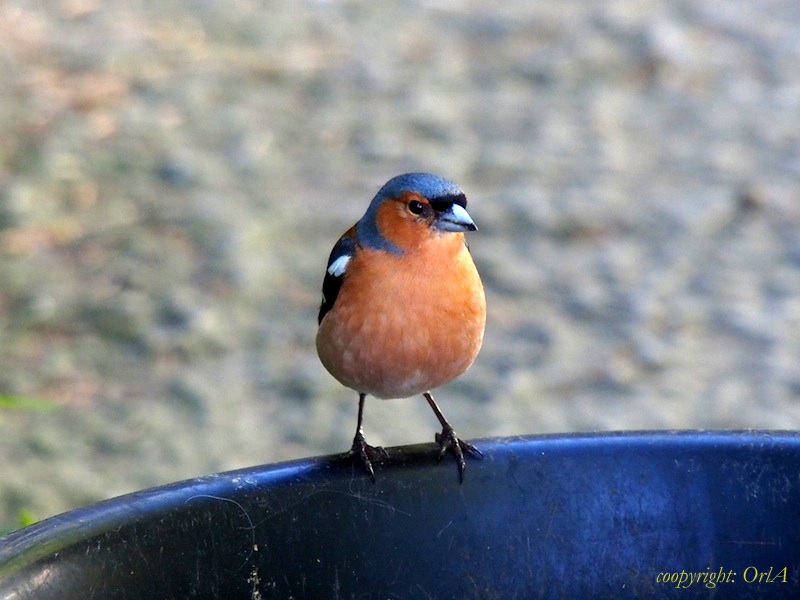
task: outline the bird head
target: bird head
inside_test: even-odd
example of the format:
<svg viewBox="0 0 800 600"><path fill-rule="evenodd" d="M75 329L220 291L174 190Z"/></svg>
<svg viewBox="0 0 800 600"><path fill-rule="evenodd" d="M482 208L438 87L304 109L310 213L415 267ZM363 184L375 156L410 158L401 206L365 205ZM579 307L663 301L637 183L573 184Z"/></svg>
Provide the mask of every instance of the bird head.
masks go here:
<svg viewBox="0 0 800 600"><path fill-rule="evenodd" d="M375 249L387 250L396 254L401 254L432 238L447 234L457 234L456 238L463 238L463 232L478 230L466 208L467 202L465 194L455 183L435 175L424 173L411 173L394 177L382 187L373 199L357 227L359 244Z"/></svg>

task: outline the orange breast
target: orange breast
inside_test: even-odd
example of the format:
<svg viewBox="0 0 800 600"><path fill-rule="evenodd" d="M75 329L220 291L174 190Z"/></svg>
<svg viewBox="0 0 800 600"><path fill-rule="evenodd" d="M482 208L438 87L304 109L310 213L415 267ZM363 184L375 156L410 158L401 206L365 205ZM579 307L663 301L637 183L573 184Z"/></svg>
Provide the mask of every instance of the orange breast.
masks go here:
<svg viewBox="0 0 800 600"><path fill-rule="evenodd" d="M407 397L435 388L457 377L472 364L482 344L486 311L483 287L473 262L460 234L436 233L428 242L400 256L384 252L361 249L351 261L335 305L322 321L317 337L317 348L322 363L335 378L352 389L384 398Z"/></svg>

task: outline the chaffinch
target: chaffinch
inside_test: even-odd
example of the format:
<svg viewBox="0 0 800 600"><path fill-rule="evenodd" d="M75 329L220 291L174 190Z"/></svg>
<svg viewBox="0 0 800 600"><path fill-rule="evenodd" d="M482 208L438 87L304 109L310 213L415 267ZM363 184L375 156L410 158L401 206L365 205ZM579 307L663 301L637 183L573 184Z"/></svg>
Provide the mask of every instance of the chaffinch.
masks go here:
<svg viewBox="0 0 800 600"><path fill-rule="evenodd" d="M429 391L454 379L471 366L483 342L486 308L482 282L465 243L464 232L478 230L467 211L465 194L455 183L432 174L412 173L394 177L377 192L362 218L337 241L330 255L322 287L323 297L318 316L317 352L325 368L341 383L359 393L358 424L351 449L345 456L359 458L374 481L372 461L388 456L384 449L366 444L362 426L366 395L387 399L423 394L443 428L435 438L440 447L439 459L450 449L457 459L461 481L465 467L464 453L483 456L476 447L458 438Z"/></svg>

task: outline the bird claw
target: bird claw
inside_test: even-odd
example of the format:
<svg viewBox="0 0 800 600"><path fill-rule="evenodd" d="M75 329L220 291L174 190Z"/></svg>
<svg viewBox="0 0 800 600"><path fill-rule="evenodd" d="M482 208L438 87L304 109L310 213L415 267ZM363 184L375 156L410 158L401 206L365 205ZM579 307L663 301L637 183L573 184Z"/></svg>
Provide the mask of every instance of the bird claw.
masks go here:
<svg viewBox="0 0 800 600"><path fill-rule="evenodd" d="M362 433L358 432L354 437L352 447L344 456L345 459L356 458L360 461L372 479L373 483L376 481L372 461L379 462L390 457L387 452L382 446L371 446L367 444Z"/></svg>
<svg viewBox="0 0 800 600"><path fill-rule="evenodd" d="M440 447L439 459L440 461L448 450L452 450L458 463L459 473L459 482L463 482L464 473L466 466L465 453L470 454L477 458L482 459L484 454L473 445L460 439L452 427L448 425L444 425L442 432L435 435L435 439Z"/></svg>

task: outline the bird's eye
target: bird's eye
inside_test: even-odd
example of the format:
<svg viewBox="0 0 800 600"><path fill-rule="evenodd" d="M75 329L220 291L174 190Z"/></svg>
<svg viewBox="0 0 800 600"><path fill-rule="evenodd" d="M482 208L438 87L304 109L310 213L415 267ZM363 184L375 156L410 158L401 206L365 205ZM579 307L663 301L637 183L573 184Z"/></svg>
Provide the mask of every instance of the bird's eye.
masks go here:
<svg viewBox="0 0 800 600"><path fill-rule="evenodd" d="M408 203L408 207L411 213L418 215L423 213L424 207L421 202L416 200L412 200L412 201Z"/></svg>

